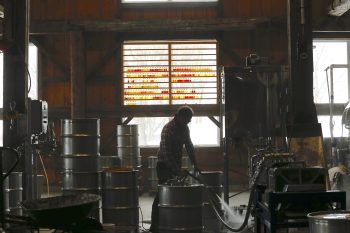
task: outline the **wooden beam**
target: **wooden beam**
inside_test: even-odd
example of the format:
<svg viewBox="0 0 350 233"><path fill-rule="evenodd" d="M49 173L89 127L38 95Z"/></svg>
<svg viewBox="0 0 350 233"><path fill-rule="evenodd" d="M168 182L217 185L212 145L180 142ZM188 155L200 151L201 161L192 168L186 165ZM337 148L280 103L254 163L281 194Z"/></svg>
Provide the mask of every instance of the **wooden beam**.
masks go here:
<svg viewBox="0 0 350 233"><path fill-rule="evenodd" d="M86 93L86 87L85 89L86 84L85 75L86 71L85 52L85 42L83 32L80 31L76 32L70 32L70 49L71 67L70 71L71 75L71 118L85 118Z"/></svg>
<svg viewBox="0 0 350 233"><path fill-rule="evenodd" d="M38 39L32 36L30 39L30 41L36 45L40 53L41 53L55 64L60 71L66 76L69 77L70 74L69 73L67 68L54 54L51 49L48 48L44 46L42 42Z"/></svg>
<svg viewBox="0 0 350 233"><path fill-rule="evenodd" d="M256 28L259 24L263 24L275 19L269 17L251 17L247 18L222 18L210 19L188 20L144 20L132 21L110 20L79 21L65 21L61 20L55 21L33 21L30 25L30 34L39 34L62 33L69 31L80 29L89 32L137 32L160 31L166 31L170 32L175 31L185 31L189 32L196 31L221 31L244 30L251 30Z"/></svg>
<svg viewBox="0 0 350 233"><path fill-rule="evenodd" d="M117 52L115 51L120 50L121 46L121 41L116 41L116 45L114 46L104 54L104 56L100 59L99 60L92 69L90 73L87 76L87 80L89 80L93 79L108 61L114 56L116 56Z"/></svg>

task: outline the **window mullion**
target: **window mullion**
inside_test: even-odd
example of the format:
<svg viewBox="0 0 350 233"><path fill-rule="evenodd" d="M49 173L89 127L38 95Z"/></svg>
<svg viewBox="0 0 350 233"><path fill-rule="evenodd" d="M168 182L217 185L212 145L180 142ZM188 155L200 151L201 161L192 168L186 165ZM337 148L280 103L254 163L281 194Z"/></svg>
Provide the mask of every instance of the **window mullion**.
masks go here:
<svg viewBox="0 0 350 233"><path fill-rule="evenodd" d="M171 43L168 43L168 53L169 57L168 58L169 64L168 68L169 72L169 104L172 105L172 77L172 56Z"/></svg>

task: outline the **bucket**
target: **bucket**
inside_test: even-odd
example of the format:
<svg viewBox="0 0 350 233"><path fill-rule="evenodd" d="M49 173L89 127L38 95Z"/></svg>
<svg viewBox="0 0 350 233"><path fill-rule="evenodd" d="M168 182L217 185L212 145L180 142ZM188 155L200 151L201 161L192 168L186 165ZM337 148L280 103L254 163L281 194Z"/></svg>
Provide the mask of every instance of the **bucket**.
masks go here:
<svg viewBox="0 0 350 233"><path fill-rule="evenodd" d="M340 210L336 210L338 211L324 211L316 212L308 214L309 228L309 232L312 233L341 233L350 232L350 211Z"/></svg>
<svg viewBox="0 0 350 233"><path fill-rule="evenodd" d="M137 175L135 170L129 169L109 169L102 171L101 180L102 211L103 219L103 223L112 223L118 226L125 226L137 229L139 224L139 203L138 196Z"/></svg>
<svg viewBox="0 0 350 233"><path fill-rule="evenodd" d="M158 185L159 195L159 233L173 233L177 232L186 233L201 233L203 228L202 223L202 197L203 185L178 186L164 185Z"/></svg>
<svg viewBox="0 0 350 233"><path fill-rule="evenodd" d="M121 162L121 167L136 168L140 167L141 165L141 161L140 150L138 140L138 125L117 125L116 135L117 139L117 156L120 158Z"/></svg>

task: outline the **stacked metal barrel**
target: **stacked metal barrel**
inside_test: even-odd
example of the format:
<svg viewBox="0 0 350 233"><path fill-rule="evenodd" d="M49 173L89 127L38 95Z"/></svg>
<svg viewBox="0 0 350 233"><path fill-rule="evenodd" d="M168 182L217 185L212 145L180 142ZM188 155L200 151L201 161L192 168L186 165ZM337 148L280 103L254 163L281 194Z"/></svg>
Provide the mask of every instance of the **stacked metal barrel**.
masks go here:
<svg viewBox="0 0 350 233"><path fill-rule="evenodd" d="M212 209L212 205L215 205L219 213L222 214L221 203L219 199L222 195L223 190L222 179L223 173L220 171L204 171L200 173L205 185L206 185L206 189L203 193L203 220L204 232L209 233L216 233L221 231L222 226L220 222L216 216L214 210Z"/></svg>
<svg viewBox="0 0 350 233"><path fill-rule="evenodd" d="M117 130L116 134L117 138L117 156L120 158L121 162L121 167L126 168L132 168L136 170L139 170L141 166L141 160L139 144L138 137L138 125L117 125Z"/></svg>
<svg viewBox="0 0 350 233"><path fill-rule="evenodd" d="M148 159L149 176L150 190L152 192L153 192L157 191L158 181L156 166L157 165L158 157L156 156L149 156Z"/></svg>
<svg viewBox="0 0 350 233"><path fill-rule="evenodd" d="M77 194L82 193L88 193L99 194L99 168L98 164L100 153L100 119L92 118L79 118L75 119L61 119L61 140L62 148L61 152L63 164L62 177L62 191L63 195Z"/></svg>
<svg viewBox="0 0 350 233"><path fill-rule="evenodd" d="M102 172L101 179L102 212L103 218L103 223L110 223L115 224L116 227L122 227L131 230L132 232L137 231L139 223L139 210L138 189L136 171L131 169L120 168L122 169L106 169Z"/></svg>
<svg viewBox="0 0 350 233"><path fill-rule="evenodd" d="M20 205L19 204L22 200L23 188L22 183L23 179L22 176L22 172L12 172L4 181L5 199L4 197L5 203L4 201L5 207L5 211L10 214L21 215L22 213L22 209Z"/></svg>

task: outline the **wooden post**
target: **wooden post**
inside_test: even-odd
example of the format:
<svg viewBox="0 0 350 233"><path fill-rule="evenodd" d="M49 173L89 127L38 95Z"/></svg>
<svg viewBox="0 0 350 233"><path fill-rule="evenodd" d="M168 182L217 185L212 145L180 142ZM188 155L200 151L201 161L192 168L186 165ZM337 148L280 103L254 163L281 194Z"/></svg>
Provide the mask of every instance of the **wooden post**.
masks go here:
<svg viewBox="0 0 350 233"><path fill-rule="evenodd" d="M85 45L84 36L82 31L74 31L70 33L70 59L71 63L70 67L71 83L71 118L85 118L86 100L86 72L85 49Z"/></svg>

